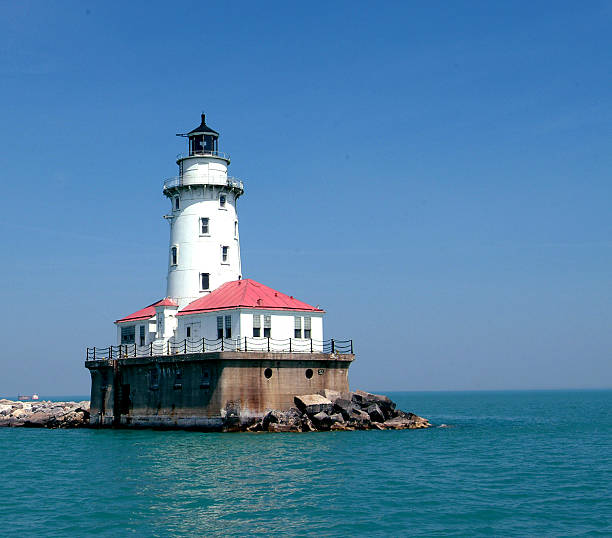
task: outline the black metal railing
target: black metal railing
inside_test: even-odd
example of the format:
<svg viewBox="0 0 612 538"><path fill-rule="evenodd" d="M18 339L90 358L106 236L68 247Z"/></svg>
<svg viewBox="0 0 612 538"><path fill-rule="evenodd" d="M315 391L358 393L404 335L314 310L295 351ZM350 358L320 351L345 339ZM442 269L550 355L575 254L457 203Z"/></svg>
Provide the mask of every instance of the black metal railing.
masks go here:
<svg viewBox="0 0 612 538"><path fill-rule="evenodd" d="M303 353L319 353L354 354L353 340L338 340L334 339L322 340L293 338L283 339L278 339L263 337L240 337L238 338L223 338L219 339L195 338L186 339L182 341L159 341L140 346L134 343L103 347L87 347L86 352L86 360L101 360L169 355L226 351L257 352Z"/></svg>

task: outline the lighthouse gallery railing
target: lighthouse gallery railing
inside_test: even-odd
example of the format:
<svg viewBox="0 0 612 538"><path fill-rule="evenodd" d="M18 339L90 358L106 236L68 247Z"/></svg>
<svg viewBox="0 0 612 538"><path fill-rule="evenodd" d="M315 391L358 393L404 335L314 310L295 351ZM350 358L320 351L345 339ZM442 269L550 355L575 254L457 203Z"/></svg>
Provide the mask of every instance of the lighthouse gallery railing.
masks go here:
<svg viewBox="0 0 612 538"><path fill-rule="evenodd" d="M152 342L146 345L140 346L136 344L123 344L115 346L86 348L86 360L101 360L137 357L144 357L227 351L254 352L307 353L320 353L353 354L353 341L332 339L324 340L290 338L286 339L278 339L262 337L242 337L238 338L224 338L220 339L194 338L181 341Z"/></svg>

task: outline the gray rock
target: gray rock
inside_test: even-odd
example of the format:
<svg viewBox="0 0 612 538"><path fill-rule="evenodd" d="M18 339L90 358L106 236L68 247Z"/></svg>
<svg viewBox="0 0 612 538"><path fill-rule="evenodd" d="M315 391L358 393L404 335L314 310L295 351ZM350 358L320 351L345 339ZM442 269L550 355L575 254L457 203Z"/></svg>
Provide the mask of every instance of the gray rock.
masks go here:
<svg viewBox="0 0 612 538"><path fill-rule="evenodd" d="M395 411L396 404L386 396L374 394L358 390L351 394L351 400L363 409L368 409L366 408L373 404L377 404L385 416L388 417L392 416L394 409Z"/></svg>
<svg viewBox="0 0 612 538"><path fill-rule="evenodd" d="M329 419L330 419L332 423L344 423L345 421L342 415L343 414L337 413L329 415Z"/></svg>
<svg viewBox="0 0 612 538"><path fill-rule="evenodd" d="M290 424L272 423L268 427L268 432L301 432L301 426L297 427Z"/></svg>
<svg viewBox="0 0 612 538"><path fill-rule="evenodd" d="M369 414L359 409L355 409L351 414L348 421L348 424L355 427L363 429L369 427L371 420Z"/></svg>
<svg viewBox="0 0 612 538"><path fill-rule="evenodd" d="M335 403L335 401L341 397L341 393L337 391L329 389L326 389L328 388L322 390L318 393L320 394L329 400L333 403Z"/></svg>
<svg viewBox="0 0 612 538"><path fill-rule="evenodd" d="M371 404L366 410L372 422L377 422L381 423L385 421L385 418L380 408L377 404Z"/></svg>
<svg viewBox="0 0 612 538"><path fill-rule="evenodd" d="M347 399L342 398L338 398L334 403L334 409L333 407L334 412L341 413L345 420L348 420L351 414L355 409L355 407L351 401Z"/></svg>
<svg viewBox="0 0 612 538"><path fill-rule="evenodd" d="M273 423L280 423L282 420L282 412L275 410L271 410L266 414L262 420L262 426L264 430L267 430L269 425Z"/></svg>
<svg viewBox="0 0 612 538"><path fill-rule="evenodd" d="M332 421L329 415L322 411L312 416L312 420L317 429L322 430L327 430L332 425Z"/></svg>
<svg viewBox="0 0 612 538"><path fill-rule="evenodd" d="M331 401L323 396L318 394L312 394L308 395L295 396L294 401L298 409L311 417L321 412L332 413L333 405Z"/></svg>
<svg viewBox="0 0 612 538"><path fill-rule="evenodd" d="M316 429L313 423L310 418L306 415L305 414L302 418L302 431L307 432L312 432L316 431Z"/></svg>

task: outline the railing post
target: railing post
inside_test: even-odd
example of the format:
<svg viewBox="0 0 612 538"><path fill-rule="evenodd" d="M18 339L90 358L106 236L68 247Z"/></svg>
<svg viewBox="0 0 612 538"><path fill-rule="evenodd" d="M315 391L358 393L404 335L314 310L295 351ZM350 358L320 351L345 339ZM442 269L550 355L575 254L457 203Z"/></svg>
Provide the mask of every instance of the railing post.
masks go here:
<svg viewBox="0 0 612 538"><path fill-rule="evenodd" d="M270 337L268 337L267 340L267 349L269 353L270 351Z"/></svg>
<svg viewBox="0 0 612 538"><path fill-rule="evenodd" d="M310 341L310 345L311 353L313 353L313 341L311 337Z"/></svg>
<svg viewBox="0 0 612 538"><path fill-rule="evenodd" d="M244 339L245 353L247 350L247 338L245 335Z"/></svg>
<svg viewBox="0 0 612 538"><path fill-rule="evenodd" d="M150 356L153 356L153 343L151 340L150 345Z"/></svg>
<svg viewBox="0 0 612 538"><path fill-rule="evenodd" d="M331 352L334 353L335 351L335 343L333 337L331 340Z"/></svg>
<svg viewBox="0 0 612 538"><path fill-rule="evenodd" d="M137 355L137 347L135 343L134 345L134 357L138 356Z"/></svg>
<svg viewBox="0 0 612 538"><path fill-rule="evenodd" d="M292 339L290 336L289 341L289 352L292 352Z"/></svg>
<svg viewBox="0 0 612 538"><path fill-rule="evenodd" d="M221 341L221 351L224 351L224 339L222 336Z"/></svg>
<svg viewBox="0 0 612 538"><path fill-rule="evenodd" d="M93 350L93 360L97 359L96 358L96 348L94 345Z"/></svg>
<svg viewBox="0 0 612 538"><path fill-rule="evenodd" d="M205 351L205 337L202 337L202 353L206 352Z"/></svg>
<svg viewBox="0 0 612 538"><path fill-rule="evenodd" d="M185 339L184 344L184 354L188 353L187 352L187 339Z"/></svg>
<svg viewBox="0 0 612 538"><path fill-rule="evenodd" d="M89 360L89 349L87 346L86 351L86 360Z"/></svg>
<svg viewBox="0 0 612 538"><path fill-rule="evenodd" d="M113 352L112 346L109 346L109 359L112 360L112 350Z"/></svg>
<svg viewBox="0 0 612 538"><path fill-rule="evenodd" d="M167 355L170 355L170 342L168 339L167 344Z"/></svg>
<svg viewBox="0 0 612 538"><path fill-rule="evenodd" d="M352 355L353 353L353 341L351 338L350 343L350 351Z"/></svg>

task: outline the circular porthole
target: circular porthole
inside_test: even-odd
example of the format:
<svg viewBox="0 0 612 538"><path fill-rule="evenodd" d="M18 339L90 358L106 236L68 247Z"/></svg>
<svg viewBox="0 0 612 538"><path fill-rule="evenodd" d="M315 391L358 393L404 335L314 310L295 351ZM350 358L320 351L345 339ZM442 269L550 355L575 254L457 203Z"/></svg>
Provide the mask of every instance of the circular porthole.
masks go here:
<svg viewBox="0 0 612 538"><path fill-rule="evenodd" d="M271 368L266 368L264 371L264 375L267 379L271 378L273 373Z"/></svg>
<svg viewBox="0 0 612 538"><path fill-rule="evenodd" d="M311 379L313 376L313 371L312 369L308 369L305 371L305 375L307 379Z"/></svg>

